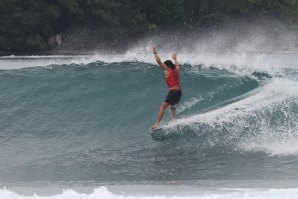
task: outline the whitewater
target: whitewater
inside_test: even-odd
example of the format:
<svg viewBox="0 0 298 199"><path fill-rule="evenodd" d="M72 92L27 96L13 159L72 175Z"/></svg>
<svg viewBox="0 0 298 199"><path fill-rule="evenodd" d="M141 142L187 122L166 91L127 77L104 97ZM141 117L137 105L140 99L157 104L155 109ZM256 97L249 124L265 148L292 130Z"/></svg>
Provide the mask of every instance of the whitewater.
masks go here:
<svg viewBox="0 0 298 199"><path fill-rule="evenodd" d="M188 46L180 46L175 44L159 45L149 40L131 47L128 51L122 54L106 53L99 51L91 55L59 56L0 56L0 198L11 199L26 198L108 198L130 199L139 198L171 198L175 199L186 198L192 199L197 198L213 199L224 198L268 199L283 198L289 199L298 197L298 71L298 52L285 49L278 44L278 50L259 44L260 37L251 36L251 40L240 42L224 51L217 46L226 46L227 38L190 42ZM158 46L160 56L163 60L171 58L171 52L176 51L181 65L181 82L183 94L182 99L177 107L177 121L170 122L169 112L165 114L161 138L153 139L149 133L149 129L155 121L161 103L167 92L162 71L155 62L150 49L154 44ZM281 42L288 45L293 38L289 36Z"/></svg>

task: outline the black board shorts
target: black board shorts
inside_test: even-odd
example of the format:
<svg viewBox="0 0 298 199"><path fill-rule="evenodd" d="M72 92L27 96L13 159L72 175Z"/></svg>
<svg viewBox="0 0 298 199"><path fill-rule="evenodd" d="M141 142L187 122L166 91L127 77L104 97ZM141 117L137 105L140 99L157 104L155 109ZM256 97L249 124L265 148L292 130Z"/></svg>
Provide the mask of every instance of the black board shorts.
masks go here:
<svg viewBox="0 0 298 199"><path fill-rule="evenodd" d="M182 94L181 90L170 90L167 95L165 100L164 101L169 104L172 105L173 105L177 104L180 100Z"/></svg>

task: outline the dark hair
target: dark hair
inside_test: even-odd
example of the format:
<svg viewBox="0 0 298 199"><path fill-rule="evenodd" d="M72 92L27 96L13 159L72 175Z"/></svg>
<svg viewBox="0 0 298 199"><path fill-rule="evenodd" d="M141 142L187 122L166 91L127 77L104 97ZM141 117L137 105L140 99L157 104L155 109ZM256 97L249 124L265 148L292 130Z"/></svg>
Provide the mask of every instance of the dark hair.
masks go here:
<svg viewBox="0 0 298 199"><path fill-rule="evenodd" d="M175 68L175 66L171 60L167 60L163 63L166 65L170 68L173 69Z"/></svg>

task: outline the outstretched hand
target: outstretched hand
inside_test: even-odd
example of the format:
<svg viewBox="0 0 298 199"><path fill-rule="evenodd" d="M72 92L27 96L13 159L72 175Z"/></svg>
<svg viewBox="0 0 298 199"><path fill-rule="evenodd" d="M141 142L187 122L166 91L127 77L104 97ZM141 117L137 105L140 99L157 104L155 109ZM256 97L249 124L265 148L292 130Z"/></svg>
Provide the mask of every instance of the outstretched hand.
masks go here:
<svg viewBox="0 0 298 199"><path fill-rule="evenodd" d="M172 56L173 60L176 60L177 58L176 52L175 54L174 52Z"/></svg>
<svg viewBox="0 0 298 199"><path fill-rule="evenodd" d="M153 47L153 54L157 54L157 50L156 47Z"/></svg>

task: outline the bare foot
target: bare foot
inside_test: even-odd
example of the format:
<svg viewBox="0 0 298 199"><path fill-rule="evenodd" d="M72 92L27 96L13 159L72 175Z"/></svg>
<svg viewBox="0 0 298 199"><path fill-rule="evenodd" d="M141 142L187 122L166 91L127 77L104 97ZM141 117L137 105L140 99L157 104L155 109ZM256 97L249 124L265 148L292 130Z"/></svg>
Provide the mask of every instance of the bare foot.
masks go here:
<svg viewBox="0 0 298 199"><path fill-rule="evenodd" d="M160 127L160 125L156 123L150 128L152 129L156 129Z"/></svg>

